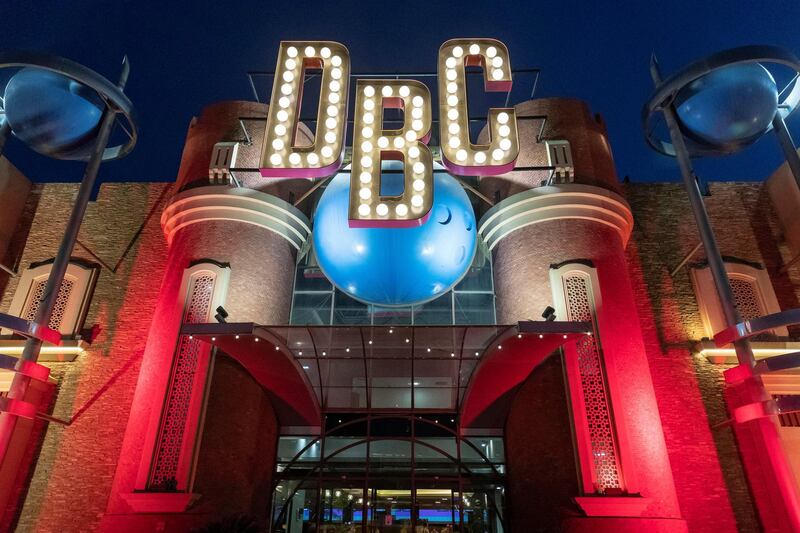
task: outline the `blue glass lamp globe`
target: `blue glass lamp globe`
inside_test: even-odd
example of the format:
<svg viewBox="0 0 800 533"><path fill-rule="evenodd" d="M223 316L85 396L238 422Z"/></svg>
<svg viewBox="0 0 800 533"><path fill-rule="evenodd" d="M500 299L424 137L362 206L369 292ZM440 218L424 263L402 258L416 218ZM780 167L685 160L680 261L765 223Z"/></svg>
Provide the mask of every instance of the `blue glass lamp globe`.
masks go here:
<svg viewBox="0 0 800 533"><path fill-rule="evenodd" d="M736 145L745 145L757 140L769 127L777 111L778 101L778 90L772 75L761 65L757 63L737 64L715 70L695 80L681 90L676 97L675 103L678 116L684 131L695 136L701 141L717 146Z"/></svg>
<svg viewBox="0 0 800 533"><path fill-rule="evenodd" d="M314 214L313 245L321 270L335 286L352 297L363 302L383 306L398 306L422 303L442 295L458 282L470 267L476 248L477 240L475 215L467 194L456 180L448 174L436 172L434 176L434 199L430 216L423 225L405 228L351 228L348 224L350 173L340 173L331 180L321 197ZM402 192L403 176L398 174L382 174L381 192L385 195L397 195ZM402 163L394 161L384 162L383 169L402 169Z"/></svg>
<svg viewBox="0 0 800 533"><path fill-rule="evenodd" d="M81 159L90 153L102 113L103 103L94 91L60 74L37 68L25 68L13 75L6 85L4 96L4 107L7 119L14 134L34 150L44 155L64 159Z"/></svg>

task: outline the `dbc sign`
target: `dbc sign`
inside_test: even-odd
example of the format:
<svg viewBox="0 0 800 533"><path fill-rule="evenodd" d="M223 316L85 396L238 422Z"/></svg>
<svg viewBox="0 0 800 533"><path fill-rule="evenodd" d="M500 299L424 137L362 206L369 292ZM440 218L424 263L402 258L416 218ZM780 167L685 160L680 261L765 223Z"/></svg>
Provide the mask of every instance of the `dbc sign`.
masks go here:
<svg viewBox="0 0 800 533"><path fill-rule="evenodd" d="M433 158L428 145L432 125L431 96L427 86L416 80L377 80L358 80L356 89L349 215L350 225L354 227L387 226L411 226L423 223L430 211L433 199ZM343 44L326 41L281 42L269 111L260 168L262 176L317 178L331 175L341 167L344 156L350 70L349 52ZM490 143L478 145L470 142L465 77L465 66L483 66L486 91L506 91L511 88L512 78L508 50L504 44L494 39L452 39L440 46L438 61L438 80L440 131L443 163L451 173L458 175L497 175L513 170L519 151L516 117L513 108L491 108L488 117ZM304 70L321 69L322 77L315 138L311 146L296 147L293 142L298 122ZM382 196L380 184L381 160L403 160L405 188L400 196ZM401 108L404 112L404 126L399 129L384 129L382 117L385 108Z"/></svg>

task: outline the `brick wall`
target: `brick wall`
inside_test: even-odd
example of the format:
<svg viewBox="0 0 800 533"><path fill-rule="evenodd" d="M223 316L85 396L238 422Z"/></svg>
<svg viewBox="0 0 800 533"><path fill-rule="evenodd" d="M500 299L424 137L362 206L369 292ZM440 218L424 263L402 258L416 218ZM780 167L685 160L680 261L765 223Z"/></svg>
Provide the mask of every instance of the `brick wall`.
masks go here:
<svg viewBox="0 0 800 533"><path fill-rule="evenodd" d="M562 517L567 514L577 514L578 510L571 499L579 492L567 395L561 357L557 353L535 369L516 394L507 419L505 428L508 475L506 490L507 511L505 522L510 525L512 531L543 532L558 530Z"/></svg>
<svg viewBox="0 0 800 533"><path fill-rule="evenodd" d="M0 211L0 262L8 266L6 259L6 253L12 240L18 224L23 214L26 201L32 186L29 180L23 175L4 157L0 157L0 196L3 202L3 207Z"/></svg>
<svg viewBox="0 0 800 533"><path fill-rule="evenodd" d="M278 438L278 424L270 401L265 391L241 365L231 358L220 353L215 358L214 367L196 473L195 492L204 495L193 513L208 513L215 518L239 514L252 516L262 524L268 524L269 514L269 504L273 488L271 483Z"/></svg>
<svg viewBox="0 0 800 533"><path fill-rule="evenodd" d="M690 342L705 336L687 266L672 278L669 273L700 240L681 184L628 184L625 191L636 221L632 242L628 248L629 264L662 420L682 511L693 530L704 531L709 529L757 531L760 527L732 431L726 428L712 430L711 426L729 418L723 394L722 372L728 367L713 364L691 353ZM790 256L764 187L757 183L712 183L705 202L722 254L762 264L768 271L782 309L797 307L800 296L800 268L785 274L779 269ZM689 266L706 261L702 248L692 259Z"/></svg>
<svg viewBox="0 0 800 533"><path fill-rule="evenodd" d="M57 383L51 414L63 419L75 418L69 427L52 424L47 427L36 464L32 471L27 496L18 518L18 531L83 531L95 529L104 511L115 469L146 337L166 258L166 245L159 226L159 215L169 184L103 184L97 201L90 205L79 236L81 243L72 256L99 264L95 255L112 268L119 265L116 271L102 267L85 326L100 325L99 333L89 349L74 362L48 364ZM64 230L78 184L49 184L36 187L32 221L19 265L20 272L32 263L53 257ZM0 309L7 312L19 278L10 278L0 301ZM152 210L155 215L142 227L143 222Z"/></svg>

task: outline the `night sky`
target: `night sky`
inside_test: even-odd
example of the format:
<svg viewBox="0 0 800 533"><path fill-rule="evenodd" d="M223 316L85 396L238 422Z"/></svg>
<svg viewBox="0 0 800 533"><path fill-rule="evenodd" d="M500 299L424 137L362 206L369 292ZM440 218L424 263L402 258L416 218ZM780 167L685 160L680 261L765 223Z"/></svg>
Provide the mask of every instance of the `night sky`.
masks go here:
<svg viewBox="0 0 800 533"><path fill-rule="evenodd" d="M513 68L536 67L543 69L536 96L569 96L583 99L606 118L619 176L629 175L632 181L670 181L679 178L675 161L649 150L642 137L639 112L653 89L648 70L649 55L656 51L665 75L714 51L747 44L771 44L787 47L800 55L800 1L746 2L723 1L619 2L528 1L520 2L336 2L223 1L157 2L3 0L0 47L39 50L73 59L116 81L122 56L129 55L132 68L127 90L140 116L140 141L131 156L103 167L100 175L107 181L172 181L177 172L188 123L206 105L220 100L253 98L245 72L273 69L280 40L320 39L340 41L349 47L353 72L435 71L438 47L447 39L457 37L495 37L507 43ZM762 180L783 160L771 135L736 156L697 163L698 174L705 180ZM13 140L7 144L6 156L35 181L63 181L80 179L83 167L81 163L49 161ZM800 111L787 122L795 138L800 142ZM268 94L266 79L258 93Z"/></svg>

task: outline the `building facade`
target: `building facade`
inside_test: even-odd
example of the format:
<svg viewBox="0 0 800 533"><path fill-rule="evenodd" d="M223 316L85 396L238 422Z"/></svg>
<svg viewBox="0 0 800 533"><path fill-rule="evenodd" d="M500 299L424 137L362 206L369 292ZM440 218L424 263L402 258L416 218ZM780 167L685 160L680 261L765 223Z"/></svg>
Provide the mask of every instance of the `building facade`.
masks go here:
<svg viewBox="0 0 800 533"><path fill-rule="evenodd" d="M521 171L463 181L477 218L478 250L464 278L432 302L406 307L377 307L347 296L323 274L311 245L317 202L326 185L316 180L261 178L256 171L268 106L252 102L223 102L206 107L190 124L177 179L158 183L104 183L85 220L51 325L69 340L42 351L51 381L33 392L48 417L20 427L15 436L16 464L0 470L5 508L2 527L22 531L188 531L219 523L253 523L264 531L586 531L782 531L786 522L770 501L774 486L759 464L759 450L744 430L727 424L731 399L722 374L736 362L732 351L708 341L721 327L720 309L681 186L619 182L603 120L579 100L551 98L518 103ZM799 306L800 193L783 167L763 183L712 183L706 201L729 271L740 314L746 319ZM0 251L17 275L0 274L1 311L32 317L63 230L76 185L31 183L3 160ZM799 331L784 328L761 336L754 345L758 358L794 351ZM800 421L793 415L780 416L780 434L795 469L800 470ZM785 371L768 377L767 387L774 395L800 395L800 375ZM237 171L221 171L220 158L236 142ZM23 341L6 334L0 341L5 354L19 354ZM312 135L301 124L298 139Z"/></svg>

